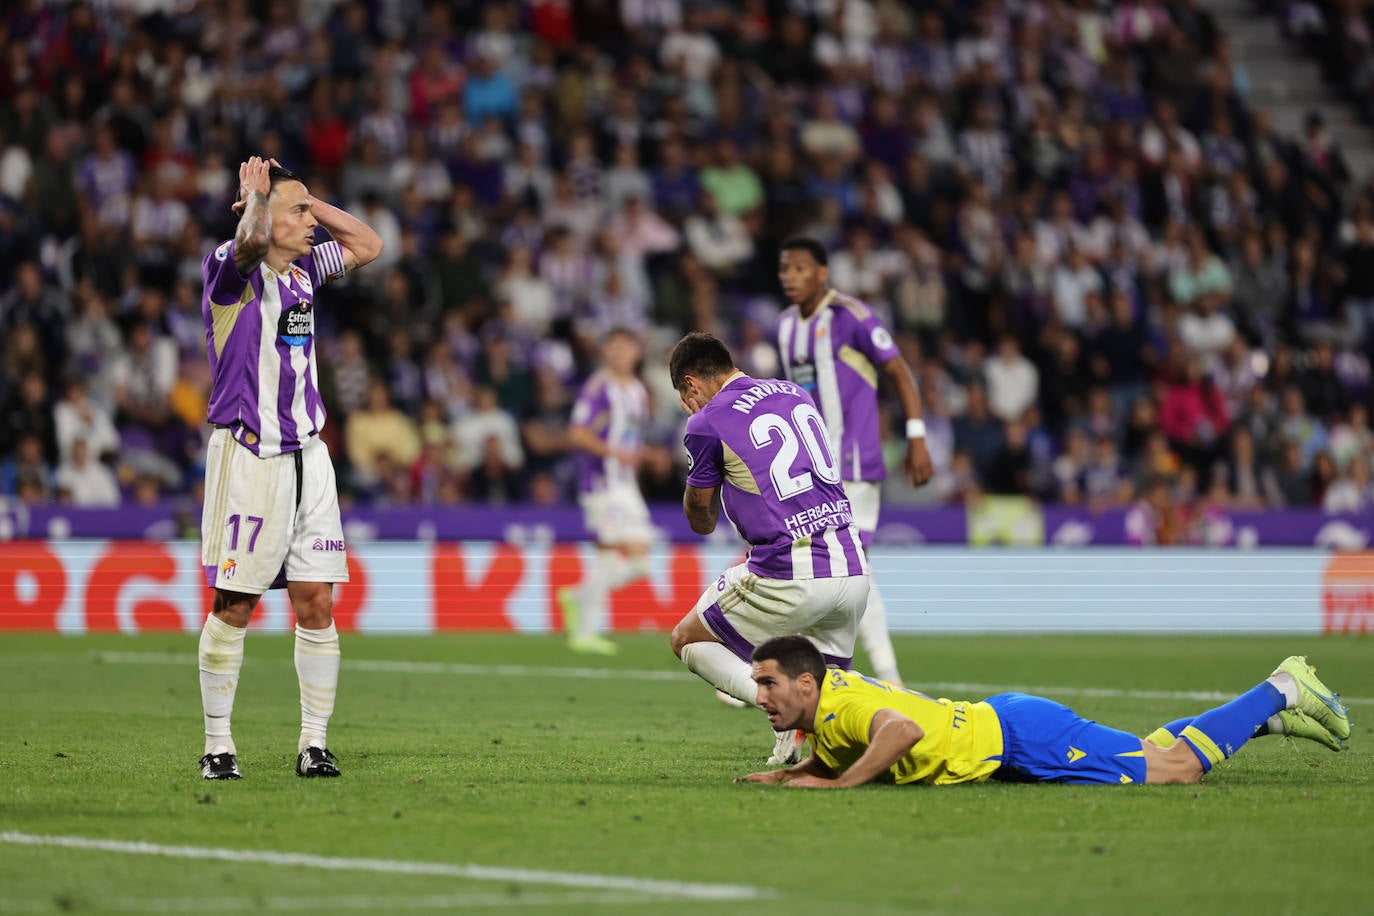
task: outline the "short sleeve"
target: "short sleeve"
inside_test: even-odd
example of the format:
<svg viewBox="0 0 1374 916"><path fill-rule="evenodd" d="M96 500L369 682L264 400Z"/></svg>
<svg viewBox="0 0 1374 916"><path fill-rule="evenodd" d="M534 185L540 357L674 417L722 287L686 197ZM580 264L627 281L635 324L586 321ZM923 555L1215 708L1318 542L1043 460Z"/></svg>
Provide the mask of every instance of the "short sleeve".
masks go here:
<svg viewBox="0 0 1374 916"><path fill-rule="evenodd" d="M854 317L855 324L851 337L851 345L867 356L875 366L881 366L891 359L900 355L891 334L870 310L864 318Z"/></svg>
<svg viewBox="0 0 1374 916"><path fill-rule="evenodd" d="M215 305L232 305L237 303L248 283L248 278L240 274L234 260L235 240L229 240L216 247L204 260L202 264L203 283L207 298Z"/></svg>
<svg viewBox="0 0 1374 916"><path fill-rule="evenodd" d="M336 240L331 240L314 245L308 257L310 261L309 270L313 284L318 287L343 277L346 272L343 256L343 248Z"/></svg>
<svg viewBox="0 0 1374 916"><path fill-rule="evenodd" d="M593 429L597 424L598 419L608 406L605 385L597 380L592 380L583 386L574 405L571 420L574 425Z"/></svg>
<svg viewBox="0 0 1374 916"><path fill-rule="evenodd" d="M844 736L851 745L867 745L870 740L870 730L874 716L882 707L877 706L866 697L848 692L832 709L834 717L830 725L835 731Z"/></svg>
<svg viewBox="0 0 1374 916"><path fill-rule="evenodd" d="M687 485L701 489L712 489L720 485L724 478L723 443L707 423L698 414L689 419L684 440L687 453L688 467Z"/></svg>

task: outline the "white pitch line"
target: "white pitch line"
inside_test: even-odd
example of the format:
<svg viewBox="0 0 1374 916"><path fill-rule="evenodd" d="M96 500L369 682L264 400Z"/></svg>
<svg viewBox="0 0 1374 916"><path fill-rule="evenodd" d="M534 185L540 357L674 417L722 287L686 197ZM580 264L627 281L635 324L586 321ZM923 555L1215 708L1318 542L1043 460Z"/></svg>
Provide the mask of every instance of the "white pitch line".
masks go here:
<svg viewBox="0 0 1374 916"><path fill-rule="evenodd" d="M664 681L697 681L695 676L685 672L633 669L474 664L355 659L344 658L342 666L347 669L387 673L480 676L500 675L520 677ZM966 691L971 694L992 694L1014 691L1051 696L1055 695L1106 698L1224 702L1235 698L1239 694L1219 691L1169 691L1067 686L1036 686L943 681L939 682L914 682L909 686L928 692L932 690ZM96 660L109 663L193 665L197 662L197 655L185 653L98 652L92 655ZM1374 697L1343 697L1342 701L1348 705L1374 705Z"/></svg>
<svg viewBox="0 0 1374 916"><path fill-rule="evenodd" d="M388 673L478 676L544 677L578 679L669 681L688 681L697 679L688 672L668 670L533 666L361 659L345 658L341 661L344 668L355 670ZM196 654L184 653L97 652L91 655L98 661L113 663L195 665L199 659Z"/></svg>
<svg viewBox="0 0 1374 916"><path fill-rule="evenodd" d="M776 891L744 885L710 884L572 872L563 872L468 864L334 857L300 853L189 846L170 846L146 842L114 840L74 836L35 835L14 831L0 832L0 843L97 851L209 861L217 861L303 867L334 871L349 871L445 877L637 893L686 900L749 900L777 897Z"/></svg>
<svg viewBox="0 0 1374 916"><path fill-rule="evenodd" d="M98 903L101 910L142 913L220 912L365 910L378 912L427 909L486 909L506 907L521 907L638 905L672 898L641 894L569 891L562 893L529 893L517 891L505 893L444 894L413 896L354 895L329 897L309 896L261 896L234 898L101 898ZM0 912L51 912L60 908L53 899L0 899ZM79 909L82 901L73 900Z"/></svg>

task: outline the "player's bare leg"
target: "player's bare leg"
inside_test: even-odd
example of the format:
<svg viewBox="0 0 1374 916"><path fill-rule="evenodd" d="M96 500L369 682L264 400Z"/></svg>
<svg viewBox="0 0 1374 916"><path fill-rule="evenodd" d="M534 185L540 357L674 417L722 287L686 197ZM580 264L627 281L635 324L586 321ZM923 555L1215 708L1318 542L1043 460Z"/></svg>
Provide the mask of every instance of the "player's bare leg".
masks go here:
<svg viewBox="0 0 1374 916"><path fill-rule="evenodd" d="M198 649L198 659L205 732L204 756L200 760L204 779L240 779L231 727L231 717L243 659L244 635L259 597L216 589L214 597L214 607L203 626Z"/></svg>
<svg viewBox="0 0 1374 916"><path fill-rule="evenodd" d="M1195 783L1216 765L1234 755L1251 738L1265 731L1273 718L1297 711L1326 728L1335 742L1323 741L1328 747L1349 735L1349 722L1345 707L1337 695L1316 677L1316 673L1303 656L1287 658L1270 677L1230 702L1205 712L1186 722L1171 723L1141 743L1147 765L1147 782ZM1163 736L1182 724L1174 743L1161 747Z"/></svg>
<svg viewBox="0 0 1374 916"><path fill-rule="evenodd" d="M725 647L702 621L696 612L692 610L673 629L670 638L673 651L693 673L735 699L753 706L758 691L751 675L751 666Z"/></svg>
<svg viewBox="0 0 1374 916"><path fill-rule="evenodd" d="M758 689L752 678L752 668L719 641L694 610L686 615L674 628L671 634L671 645L674 652L690 670L728 696L748 706L755 706ZM775 748L769 759L769 765L790 765L799 761L801 748L805 741L804 733L793 729L775 733Z"/></svg>
<svg viewBox="0 0 1374 916"><path fill-rule="evenodd" d="M304 777L337 777L339 773L333 754L326 748L327 728L334 709L340 663L339 638L332 620L332 584L326 583L290 582L288 592L297 621L294 658L300 688L301 730L298 745L297 774Z"/></svg>
<svg viewBox="0 0 1374 916"><path fill-rule="evenodd" d="M859 623L858 633L862 647L867 655L874 674L881 680L898 685L902 682L892 641L888 629L888 623L885 603L876 585L871 583L865 612Z"/></svg>

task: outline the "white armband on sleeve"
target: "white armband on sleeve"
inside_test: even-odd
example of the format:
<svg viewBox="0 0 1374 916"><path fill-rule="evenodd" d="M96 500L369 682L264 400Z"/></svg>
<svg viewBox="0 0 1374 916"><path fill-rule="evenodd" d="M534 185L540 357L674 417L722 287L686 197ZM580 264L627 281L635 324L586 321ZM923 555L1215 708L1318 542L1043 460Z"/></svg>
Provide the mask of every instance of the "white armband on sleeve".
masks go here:
<svg viewBox="0 0 1374 916"><path fill-rule="evenodd" d="M337 241L331 240L314 246L312 252L314 259L316 282L322 284L341 278L346 272L343 257L343 248Z"/></svg>

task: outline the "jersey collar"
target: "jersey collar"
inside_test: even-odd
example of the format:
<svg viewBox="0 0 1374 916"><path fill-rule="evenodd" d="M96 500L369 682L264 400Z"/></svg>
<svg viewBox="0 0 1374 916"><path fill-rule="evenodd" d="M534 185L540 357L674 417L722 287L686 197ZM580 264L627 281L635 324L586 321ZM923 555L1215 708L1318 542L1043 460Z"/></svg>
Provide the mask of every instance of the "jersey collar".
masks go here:
<svg viewBox="0 0 1374 916"><path fill-rule="evenodd" d="M832 288L827 290L826 294L818 304L815 310L808 316L803 313L800 306L798 306L799 317L801 321L806 322L811 320L823 312L826 307L829 306L836 294L835 290Z"/></svg>

